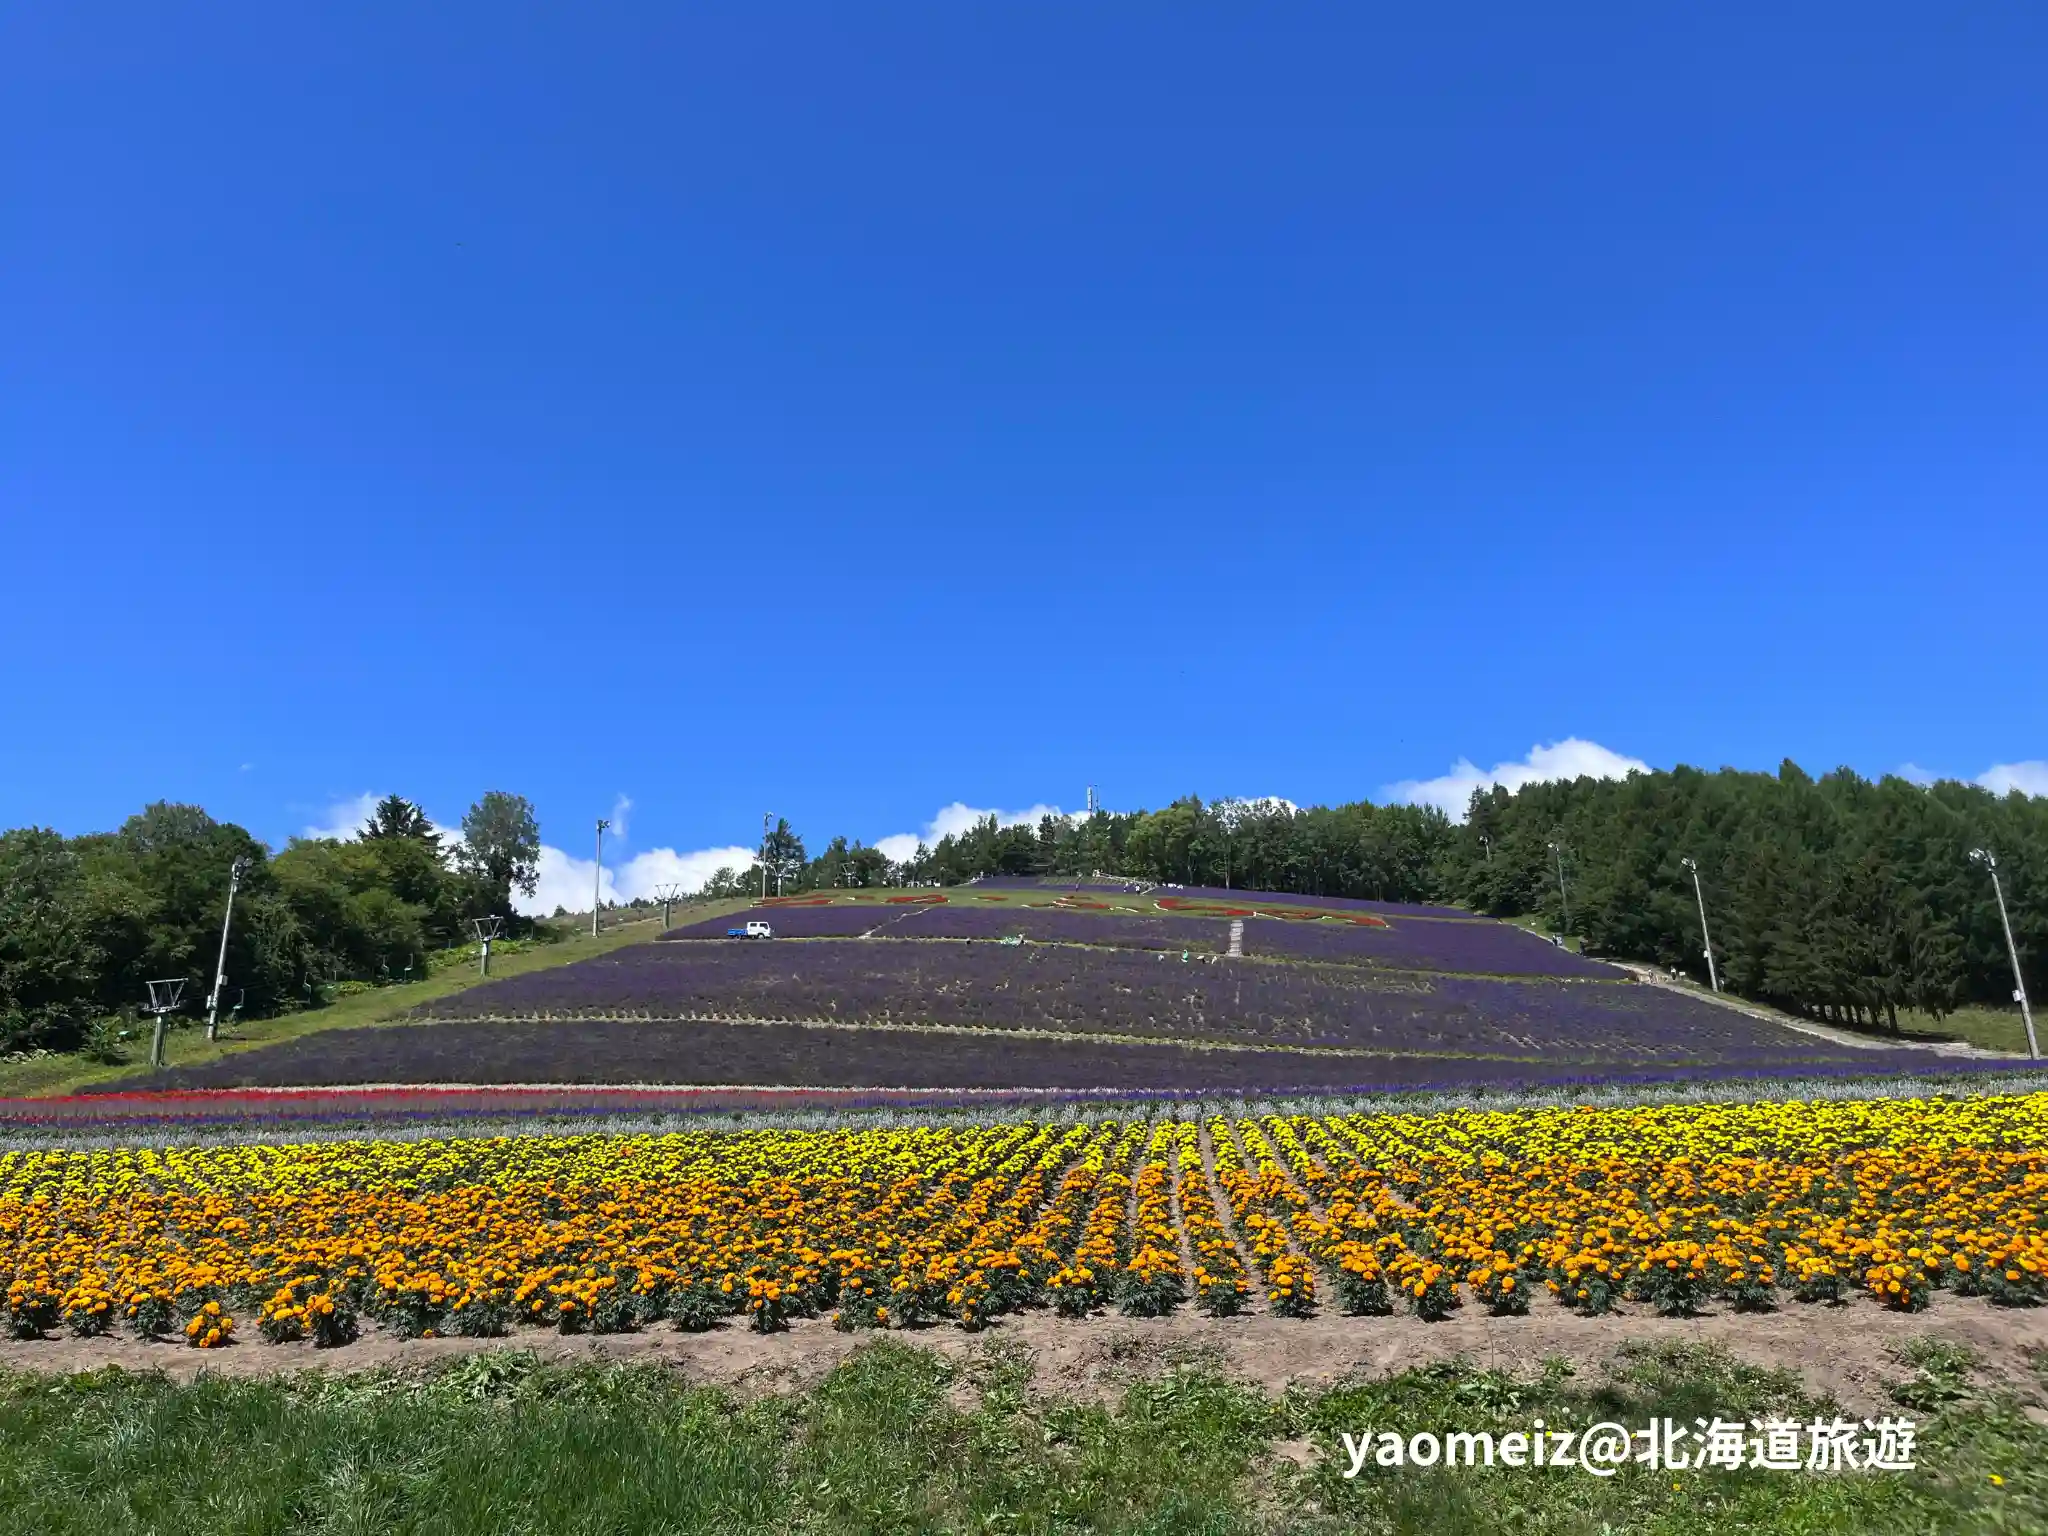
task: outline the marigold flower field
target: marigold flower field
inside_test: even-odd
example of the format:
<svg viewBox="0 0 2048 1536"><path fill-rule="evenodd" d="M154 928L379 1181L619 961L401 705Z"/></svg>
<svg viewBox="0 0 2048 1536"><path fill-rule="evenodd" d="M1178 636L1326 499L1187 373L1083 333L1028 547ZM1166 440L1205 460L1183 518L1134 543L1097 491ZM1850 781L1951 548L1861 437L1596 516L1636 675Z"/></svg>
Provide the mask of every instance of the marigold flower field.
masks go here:
<svg viewBox="0 0 2048 1536"><path fill-rule="evenodd" d="M764 1331L816 1316L853 1330L949 1321L972 1329L1026 1308L1156 1315L1187 1305L1211 1314L1524 1312L1534 1301L1599 1314L1621 1303L1680 1315L1711 1305L1753 1309L1851 1298L1913 1310L1941 1289L2026 1305L2048 1294L2048 1093L1975 1097L1486 1110L1374 1115L1157 1113L1060 1123L329 1141L99 1150L32 1148L0 1152L0 1268L7 1323L16 1337L124 1332L212 1349L251 1338L343 1345L368 1323L404 1335L711 1327L728 1318Z"/></svg>

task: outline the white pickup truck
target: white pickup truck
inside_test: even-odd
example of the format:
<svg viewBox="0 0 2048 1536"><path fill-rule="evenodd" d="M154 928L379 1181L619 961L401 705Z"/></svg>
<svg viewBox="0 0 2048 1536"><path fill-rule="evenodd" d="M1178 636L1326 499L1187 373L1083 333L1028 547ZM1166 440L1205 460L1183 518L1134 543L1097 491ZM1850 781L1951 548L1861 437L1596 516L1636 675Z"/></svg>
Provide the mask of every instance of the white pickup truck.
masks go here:
<svg viewBox="0 0 2048 1536"><path fill-rule="evenodd" d="M765 921L756 920L747 922L743 928L737 927L728 930L727 938L771 939L773 935L771 925Z"/></svg>

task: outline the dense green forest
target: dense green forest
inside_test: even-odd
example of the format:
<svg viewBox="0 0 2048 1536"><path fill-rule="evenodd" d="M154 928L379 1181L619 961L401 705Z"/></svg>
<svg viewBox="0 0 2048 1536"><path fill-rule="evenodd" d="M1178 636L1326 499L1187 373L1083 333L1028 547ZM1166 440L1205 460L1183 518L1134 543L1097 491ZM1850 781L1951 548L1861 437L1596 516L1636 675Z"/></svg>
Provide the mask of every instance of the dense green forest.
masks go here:
<svg viewBox="0 0 2048 1536"><path fill-rule="evenodd" d="M1390 900L1449 902L1502 917L1532 917L1606 955L1654 962L1708 980L1698 907L1703 897L1723 987L1823 1019L1895 1026L1900 1009L1940 1015L1966 1003L2009 1005L2014 981L1989 874L1971 850L1995 852L2031 996L2040 996L2048 947L2048 801L1948 781L1925 787L1891 776L1875 783L1843 769L1816 780L1788 761L1774 774L1682 768L1608 780L1557 781L1475 793L1463 826L1432 809L1359 803L1321 809L1184 798L1160 810L1000 827L993 818L894 867L875 850L837 839L814 860L784 822L768 840L772 890L899 883L957 883L983 875L1105 875L1159 882ZM739 896L757 890L758 871L723 871L711 889ZM1698 864L1697 893L1685 858Z"/></svg>
<svg viewBox="0 0 2048 1536"><path fill-rule="evenodd" d="M429 953L466 940L470 917L510 913L512 890L533 890L540 839L531 807L522 797L492 791L463 818L463 841L451 858L419 807L395 795L381 803L363 834L347 841L296 838L274 856L242 827L215 821L197 806L154 803L114 832L66 838L51 830L27 827L0 834L0 1051L75 1048L88 1041L97 1022L136 1010L152 979L185 978L185 1014L201 1010L213 983L232 871L241 866L224 966L223 1006L261 1015L313 1001L332 982L393 980L425 969Z"/></svg>
<svg viewBox="0 0 2048 1536"><path fill-rule="evenodd" d="M1963 1003L2011 1004L2013 977L1990 874L1971 854L1980 848L1995 855L2031 996L2038 996L2048 947L2048 800L1945 781L1926 788L1893 776L1874 783L1844 769L1815 780L1787 760L1776 775L1681 768L1615 780L1561 781L1478 795L1445 863L1447 893L1502 916L1535 913L1554 926L1569 924L1600 952L1674 966L1706 979L1698 900L1684 858L1696 861L1722 985L1818 1017L1895 1025L1898 1010L1911 1008L1939 1015Z"/></svg>
<svg viewBox="0 0 2048 1536"><path fill-rule="evenodd" d="M1186 797L1161 809L1003 827L992 818L901 863L841 837L813 857L786 821L764 841L768 890L953 883L997 875L1108 876L1164 883L1455 904L1581 936L1591 951L1707 974L1698 903L1703 895L1723 987L1820 1018L1895 1027L1902 1009L1938 1015L1967 1003L2008 1005L2014 984L1989 874L1971 850L1994 850L2031 995L2048 990L2048 800L1951 783L1870 782L1844 769L1815 780L1787 761L1777 774L1677 769L1608 780L1559 781L1476 793L1462 826L1435 809L1358 803L1314 808ZM226 962L228 1004L258 1015L304 1004L336 981L383 982L423 970L431 952L467 942L471 917L510 913L513 891L533 892L540 838L530 804L494 791L470 809L459 846L447 850L416 805L390 796L356 839L295 839L274 856L247 832L189 805L153 804L113 832L71 838L33 827L0 834L0 1050L76 1048L104 1018L136 1008L150 978L186 977L188 1015L211 986L231 868L244 861ZM702 895L749 896L761 890L761 868L720 871Z"/></svg>

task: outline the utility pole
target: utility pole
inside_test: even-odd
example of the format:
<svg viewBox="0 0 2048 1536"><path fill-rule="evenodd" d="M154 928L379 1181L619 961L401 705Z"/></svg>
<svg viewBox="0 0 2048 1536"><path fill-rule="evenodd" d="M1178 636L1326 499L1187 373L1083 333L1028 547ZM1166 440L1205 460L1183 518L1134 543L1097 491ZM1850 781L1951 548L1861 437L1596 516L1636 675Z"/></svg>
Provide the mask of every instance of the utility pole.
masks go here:
<svg viewBox="0 0 2048 1536"><path fill-rule="evenodd" d="M2040 1051L2016 946L1998 874L1995 856L1988 849L1975 849L1969 855L1972 861L1982 863L1990 873L2015 980L2014 1000L2020 1004L2030 1058L2040 1059Z"/></svg>
<svg viewBox="0 0 2048 1536"><path fill-rule="evenodd" d="M1547 844L1556 857L1563 915L1563 931L1565 936L1569 937L1570 928L1568 891L1566 885L1563 857L1564 845L1561 839L1553 839Z"/></svg>
<svg viewBox="0 0 2048 1536"><path fill-rule="evenodd" d="M1484 849L1485 861L1490 864L1493 839L1489 834L1483 833L1478 835Z"/></svg>
<svg viewBox="0 0 2048 1536"><path fill-rule="evenodd" d="M602 847L603 833L612 824L606 819L601 818L596 821L596 867L594 877L593 907L591 933L594 939L598 936L601 905L602 875Z"/></svg>
<svg viewBox="0 0 2048 1536"><path fill-rule="evenodd" d="M1691 872L1696 894L1702 930L1705 957L1707 962L1712 990L1718 994L1720 990L1708 926L1698 865L1695 859L1689 856L1681 860L1682 865Z"/></svg>
<svg viewBox="0 0 2048 1536"><path fill-rule="evenodd" d="M761 880L761 898L764 902L767 897L768 863L768 846L772 813L764 813L763 820L762 849L760 858Z"/></svg>
<svg viewBox="0 0 2048 1536"><path fill-rule="evenodd" d="M209 997L206 1036L209 1041L217 1039L218 1007L224 983L224 967L234 903L239 883L249 866L249 861L242 856L232 860L226 906L217 958L216 975Z"/></svg>

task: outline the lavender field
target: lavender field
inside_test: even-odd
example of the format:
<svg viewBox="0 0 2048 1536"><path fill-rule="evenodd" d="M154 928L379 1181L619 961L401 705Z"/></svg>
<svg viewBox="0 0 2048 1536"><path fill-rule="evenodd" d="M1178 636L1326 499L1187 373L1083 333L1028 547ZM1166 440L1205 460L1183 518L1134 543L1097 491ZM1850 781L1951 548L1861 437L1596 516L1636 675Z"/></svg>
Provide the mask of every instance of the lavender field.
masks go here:
<svg viewBox="0 0 2048 1536"><path fill-rule="evenodd" d="M1964 1062L1907 1047L1876 1050L1777 1025L1574 955L1514 927L1440 908L1210 890L1078 895L1056 908L1053 886L990 884L929 899L755 908L685 925L656 942L477 985L420 1007L398 1027L329 1030L161 1075L152 1085L193 1088L382 1083L731 1085L803 1088L1259 1093L1927 1074L2010 1067L1999 1061ZM1227 956L1231 918L1150 908L1160 897L1301 913L1307 907L1374 917L1247 916L1241 957ZM774 941L726 940L727 931L757 917L773 924Z"/></svg>
<svg viewBox="0 0 2048 1536"><path fill-rule="evenodd" d="M755 917L769 920L779 938L872 937L879 939L992 940L1014 935L1035 942L1217 954L1227 951L1230 919L1210 916L963 905L956 901L943 905L859 905L755 909L673 930L666 939L723 939L729 930ZM1488 921L1444 922L1389 916L1384 927L1366 927L1338 920L1306 921L1264 917L1245 918L1244 953L1250 956L1488 976L1576 977L1619 981L1625 973L1558 947L1512 925Z"/></svg>
<svg viewBox="0 0 2048 1536"><path fill-rule="evenodd" d="M1193 1048L1162 1043L1131 1044L998 1034L711 1023L698 1021L581 1019L563 1022L473 1022L328 1031L155 1076L150 1086L174 1090L379 1083L438 1084L538 1083L739 1085L804 1087L1015 1089L1211 1094L1420 1090L1694 1080L1738 1081L1788 1077L1845 1077L1940 1069L1957 1074L1957 1064L1909 1051L1849 1052L1837 1057L1789 1056L1700 1066L1681 1062L1602 1067L1539 1059L1497 1060L1446 1055L1368 1056L1312 1051Z"/></svg>
<svg viewBox="0 0 2048 1536"><path fill-rule="evenodd" d="M1034 891L1113 894L1139 892L1148 888L1150 883L1133 879L1091 880L1028 876L985 876L970 883L969 890L1012 891Z"/></svg>
<svg viewBox="0 0 2048 1536"><path fill-rule="evenodd" d="M918 915L884 931L893 938L995 939L1016 934L1034 942L1084 944L1117 948L1222 953L1228 948L1229 921L1198 916L1156 916L1126 913L1028 909L949 906L917 908Z"/></svg>
<svg viewBox="0 0 2048 1536"><path fill-rule="evenodd" d="M750 920L768 920L778 936L795 938L816 937L857 937L877 928L887 931L887 926L922 909L917 907L864 904L842 906L755 908L673 929L662 937L666 940L724 939L729 930L742 927Z"/></svg>
<svg viewBox="0 0 2048 1536"><path fill-rule="evenodd" d="M1448 922L1389 917L1385 928L1368 928L1342 922L1300 922L1271 919L1247 920L1244 937L1245 954L1328 963L1375 965L1478 976L1520 976L1620 981L1627 973L1559 947L1520 928L1497 922Z"/></svg>
<svg viewBox="0 0 2048 1536"><path fill-rule="evenodd" d="M1313 907L1331 911L1351 911L1380 915L1403 914L1412 916L1479 921L1491 921L1455 907L1290 893L1252 892L1213 887L1181 886L1159 886L1150 893L1155 899L1163 897L1210 902L1220 905L1251 907L1278 905Z"/></svg>
<svg viewBox="0 0 2048 1536"><path fill-rule="evenodd" d="M1687 1064L1742 1069L1863 1060L1870 1053L1782 1029L1686 995L1629 982L1431 976L1350 966L1242 961L1182 961L1177 953L1088 948L818 940L810 943L655 944L483 985L424 1007L420 1016L438 1019L543 1020L713 1017L1032 1031L1270 1047L1335 1047L1356 1051L1548 1063L1562 1070Z"/></svg>
<svg viewBox="0 0 2048 1536"><path fill-rule="evenodd" d="M1143 892L1154 898L1172 898L1235 906L1270 905L1310 906L1335 911L1353 911L1471 919L1475 915L1457 907L1306 894L1152 883L1132 880L1089 881L1069 878L1022 876L985 876L964 889L1015 892L1123 894Z"/></svg>
<svg viewBox="0 0 2048 1536"><path fill-rule="evenodd" d="M1015 934L1036 942L1091 944L1125 948L1220 951L1228 947L1228 920L1195 916L1158 916L1121 912L1068 911L1045 907L969 906L955 902L944 905L892 905L870 904L823 907L758 908L672 930L663 940L724 939L728 931L752 919L767 920L779 938L857 937L871 932L875 938L992 940Z"/></svg>

